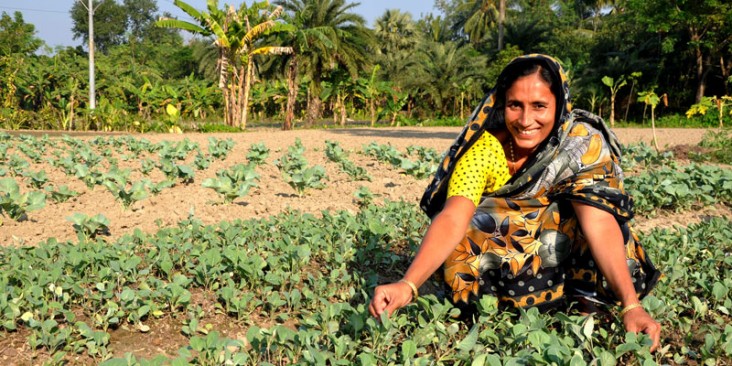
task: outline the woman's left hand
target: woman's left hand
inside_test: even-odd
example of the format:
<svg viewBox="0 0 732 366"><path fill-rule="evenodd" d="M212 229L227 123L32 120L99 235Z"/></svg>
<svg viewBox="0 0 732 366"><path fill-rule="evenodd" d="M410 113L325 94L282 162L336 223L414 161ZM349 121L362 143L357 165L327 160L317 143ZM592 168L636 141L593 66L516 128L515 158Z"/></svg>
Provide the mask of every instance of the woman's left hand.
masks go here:
<svg viewBox="0 0 732 366"><path fill-rule="evenodd" d="M628 332L645 332L653 341L650 351L653 352L660 346L660 340L661 328L660 324L653 319L642 307L638 307L627 312L622 318L625 328Z"/></svg>

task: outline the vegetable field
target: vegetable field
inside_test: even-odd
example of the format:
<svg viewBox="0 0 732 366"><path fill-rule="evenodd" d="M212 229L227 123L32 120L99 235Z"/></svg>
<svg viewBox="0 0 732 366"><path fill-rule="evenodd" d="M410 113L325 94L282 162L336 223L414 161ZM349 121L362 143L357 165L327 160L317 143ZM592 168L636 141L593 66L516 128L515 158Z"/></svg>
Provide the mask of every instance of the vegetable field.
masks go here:
<svg viewBox="0 0 732 366"><path fill-rule="evenodd" d="M664 277L643 305L664 326L661 351L648 353L649 338L624 333L621 321L567 314L541 314L534 310L516 313L498 311L492 298L481 299L475 321L456 321L457 310L442 298L439 277L422 287L423 297L388 320L369 317L366 304L375 285L400 278L428 223L416 204L442 153L459 131L453 128L431 129L361 129L176 136L165 135L39 136L0 134L0 364L40 364L169 365L399 364L512 365L732 364L732 170L728 155L732 134L715 130L715 138L701 130L660 130L661 146L670 145L661 154L638 140L649 141L647 131L617 131L625 147L626 186L634 195L641 237Z"/></svg>

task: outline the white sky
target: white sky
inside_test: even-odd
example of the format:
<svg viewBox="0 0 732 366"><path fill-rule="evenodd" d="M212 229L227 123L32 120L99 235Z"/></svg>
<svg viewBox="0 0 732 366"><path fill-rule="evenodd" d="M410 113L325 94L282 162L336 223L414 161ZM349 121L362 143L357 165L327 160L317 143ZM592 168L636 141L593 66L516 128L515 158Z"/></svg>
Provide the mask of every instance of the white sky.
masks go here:
<svg viewBox="0 0 732 366"><path fill-rule="evenodd" d="M71 31L72 25L70 13L74 0L0 0L0 13L5 12L11 15L16 11L23 12L24 22L33 24L36 29L36 36L42 39L52 48L59 45L64 46L76 46L82 43L81 39L73 40ZM384 13L388 8L395 8L410 12L416 20L423 14L433 11L433 0L360 0L361 5L356 8L356 12L360 13L367 21L371 27L375 19ZM160 13L166 11L181 19L191 19L173 4L173 0L157 0L158 7ZM206 9L206 0L188 0L187 3L198 9ZM227 2L237 6L243 1L237 0L219 0L220 7Z"/></svg>

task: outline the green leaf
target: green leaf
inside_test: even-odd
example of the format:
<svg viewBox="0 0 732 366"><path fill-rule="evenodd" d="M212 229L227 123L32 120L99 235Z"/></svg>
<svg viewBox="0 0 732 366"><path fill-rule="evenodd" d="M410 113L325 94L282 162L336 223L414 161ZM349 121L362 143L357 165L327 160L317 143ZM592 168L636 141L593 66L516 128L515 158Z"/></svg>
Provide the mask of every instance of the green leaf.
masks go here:
<svg viewBox="0 0 732 366"><path fill-rule="evenodd" d="M473 326L468 335L462 340L458 343L457 347L462 354L466 354L470 352L476 345L478 340L478 336L479 334L477 326Z"/></svg>

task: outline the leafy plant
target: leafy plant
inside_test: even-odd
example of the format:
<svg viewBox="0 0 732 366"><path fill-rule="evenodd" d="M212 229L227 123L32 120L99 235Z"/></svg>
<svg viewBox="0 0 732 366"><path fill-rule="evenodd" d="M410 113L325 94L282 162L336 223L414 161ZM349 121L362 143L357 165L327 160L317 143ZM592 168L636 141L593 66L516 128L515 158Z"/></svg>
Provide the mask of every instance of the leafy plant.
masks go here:
<svg viewBox="0 0 732 366"><path fill-rule="evenodd" d="M326 173L324 168L320 166L308 167L307 162L303 156L304 148L298 137L294 145L288 146L288 153L284 155L274 163L280 171L285 182L293 188L297 192L298 196L302 197L307 189L323 189L325 186L322 180L326 178Z"/></svg>
<svg viewBox="0 0 732 366"><path fill-rule="evenodd" d="M45 189L48 193L53 201L57 203L65 202L70 198L78 196L79 192L74 191L70 189L67 185L63 185L55 188L51 186L47 186Z"/></svg>
<svg viewBox="0 0 732 366"><path fill-rule="evenodd" d="M224 202L229 203L238 198L245 196L251 188L257 186L256 181L259 181L259 175L256 173L253 165L246 165L238 164L227 170L222 170L217 173L217 178L209 178L203 181L203 187L212 189L223 196Z"/></svg>
<svg viewBox="0 0 732 366"><path fill-rule="evenodd" d="M0 181L0 214L9 216L12 220L21 221L27 219L27 213L33 211L38 210L46 206L46 195L40 191L35 191L24 193L20 193L20 189L18 184L13 178L2 178Z"/></svg>
<svg viewBox="0 0 732 366"><path fill-rule="evenodd" d="M405 157L395 148L389 145L380 145L376 143L372 143L364 147L364 153L375 158L379 161L386 162L393 166L401 169L405 174L413 176L419 179L424 179L432 175L436 171L439 158L435 150L428 150L415 146L411 146L407 149L410 153L417 152L420 158L416 162Z"/></svg>
<svg viewBox="0 0 732 366"><path fill-rule="evenodd" d="M235 144L231 138L224 139L217 139L209 136L209 154L217 159L225 159L233 148Z"/></svg>
<svg viewBox="0 0 732 366"><path fill-rule="evenodd" d="M256 144L252 144L250 147L246 156L248 161L253 164L258 165L264 164L270 153L270 149L266 147L265 143L260 143Z"/></svg>
<svg viewBox="0 0 732 366"><path fill-rule="evenodd" d="M80 240L87 240L96 238L99 235L109 235L109 221L103 214L98 214L92 217L82 213L75 213L66 219L71 222L76 233Z"/></svg>
<svg viewBox="0 0 732 366"><path fill-rule="evenodd" d="M209 155L205 155L199 152L196 156L194 160L194 166L199 170L203 170L208 169L212 161L212 157Z"/></svg>
<svg viewBox="0 0 732 366"><path fill-rule="evenodd" d="M43 188L43 187L48 181L48 174L43 170L35 172L31 171L27 171L23 174L28 180L29 185L34 188L39 189Z"/></svg>
<svg viewBox="0 0 732 366"><path fill-rule="evenodd" d="M115 180L105 180L102 184L111 192L115 199L120 201L125 209L129 208L131 205L148 197L148 193L144 181L139 181L135 182L130 185L126 181L122 182L119 182Z"/></svg>
<svg viewBox="0 0 732 366"><path fill-rule="evenodd" d="M368 188L364 186L360 186L358 190L353 194L359 207L365 207L373 203L374 195Z"/></svg>
<svg viewBox="0 0 732 366"><path fill-rule="evenodd" d="M364 168L358 166L348 159L348 155L337 142L331 141L326 141L326 148L325 152L327 157L332 161L339 164L341 171L347 174L352 179L357 181L362 180L371 181L372 178Z"/></svg>

